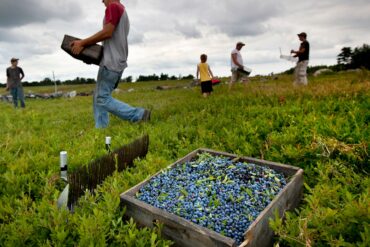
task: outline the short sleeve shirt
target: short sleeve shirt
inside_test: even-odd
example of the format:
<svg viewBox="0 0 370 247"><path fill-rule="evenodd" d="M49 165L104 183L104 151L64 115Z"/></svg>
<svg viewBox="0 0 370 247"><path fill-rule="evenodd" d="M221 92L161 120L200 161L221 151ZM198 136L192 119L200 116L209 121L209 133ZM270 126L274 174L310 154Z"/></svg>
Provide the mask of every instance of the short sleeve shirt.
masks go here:
<svg viewBox="0 0 370 247"><path fill-rule="evenodd" d="M240 51L238 49L234 49L233 51L232 49L231 55L236 54L237 56L237 60L239 64L243 65L243 61ZM239 68L238 65L235 64L231 56L231 68L232 70L235 69Z"/></svg>
<svg viewBox="0 0 370 247"><path fill-rule="evenodd" d="M309 60L309 55L310 47L309 42L305 41L303 41L300 46L300 49L304 48L304 50L305 50L303 54L298 54L299 62L302 61Z"/></svg>
<svg viewBox="0 0 370 247"><path fill-rule="evenodd" d="M128 36L130 25L126 9L121 3L117 2L113 2L106 7L103 23L104 25L110 23L115 26L115 28L112 37L108 39L103 42L103 57L101 61L100 66L105 66L109 70L118 72L122 72L127 66L128 48Z"/></svg>
<svg viewBox="0 0 370 247"><path fill-rule="evenodd" d="M8 87L13 88L15 88L21 86L21 75L24 76L24 72L23 72L22 68L18 67L12 68L14 67L9 67L8 69L7 67L6 73L8 81Z"/></svg>

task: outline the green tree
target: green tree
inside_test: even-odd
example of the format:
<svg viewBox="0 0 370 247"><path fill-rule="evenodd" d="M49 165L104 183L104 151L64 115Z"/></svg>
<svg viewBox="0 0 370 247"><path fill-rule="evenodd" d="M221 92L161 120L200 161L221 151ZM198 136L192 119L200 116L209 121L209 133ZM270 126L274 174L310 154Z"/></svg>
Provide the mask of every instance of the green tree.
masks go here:
<svg viewBox="0 0 370 247"><path fill-rule="evenodd" d="M359 68L363 67L367 69L370 69L370 46L367 44L363 44L363 46L361 47L356 47L353 52L351 62L352 67L355 68Z"/></svg>
<svg viewBox="0 0 370 247"><path fill-rule="evenodd" d="M353 55L351 47L344 47L341 49L341 53L338 54L337 59L337 63L338 65L342 65L344 67L348 67L351 63L352 59L352 55Z"/></svg>
<svg viewBox="0 0 370 247"><path fill-rule="evenodd" d="M128 76L128 77L123 78L122 77L121 82L126 82L131 83L133 80L132 76Z"/></svg>
<svg viewBox="0 0 370 247"><path fill-rule="evenodd" d="M168 74L165 74L161 73L160 78L159 80L164 81L168 80L169 78Z"/></svg>

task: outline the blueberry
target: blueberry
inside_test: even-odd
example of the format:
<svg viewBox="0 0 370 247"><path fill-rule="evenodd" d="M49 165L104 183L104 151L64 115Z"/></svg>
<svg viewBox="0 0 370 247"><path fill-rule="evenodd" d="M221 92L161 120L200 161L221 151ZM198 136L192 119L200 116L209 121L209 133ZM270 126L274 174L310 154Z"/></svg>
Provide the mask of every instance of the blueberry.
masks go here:
<svg viewBox="0 0 370 247"><path fill-rule="evenodd" d="M214 157L208 154L201 154L197 160L178 165L172 169L161 173L140 189L137 198L149 204L180 216L202 226L207 227L225 235L232 237L239 245L243 240L243 234L252 222L268 204L275 195L283 188L286 183L284 176L270 169L252 164L240 162L234 163L229 159L224 157ZM273 191L269 188L275 188Z"/></svg>

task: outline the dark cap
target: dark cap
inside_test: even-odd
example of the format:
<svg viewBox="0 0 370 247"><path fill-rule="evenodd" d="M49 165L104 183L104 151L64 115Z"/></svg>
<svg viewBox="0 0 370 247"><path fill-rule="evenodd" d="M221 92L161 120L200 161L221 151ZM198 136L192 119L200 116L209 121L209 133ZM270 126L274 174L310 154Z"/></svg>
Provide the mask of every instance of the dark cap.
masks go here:
<svg viewBox="0 0 370 247"><path fill-rule="evenodd" d="M17 58L13 58L15 57L11 58L11 60L9 61L14 62L20 60Z"/></svg>
<svg viewBox="0 0 370 247"><path fill-rule="evenodd" d="M239 46L237 45L245 46L245 43L239 41L239 43L238 41L236 45Z"/></svg>
<svg viewBox="0 0 370 247"><path fill-rule="evenodd" d="M305 38L307 37L307 34L304 32L300 32L302 33L296 34L300 37L301 36Z"/></svg>

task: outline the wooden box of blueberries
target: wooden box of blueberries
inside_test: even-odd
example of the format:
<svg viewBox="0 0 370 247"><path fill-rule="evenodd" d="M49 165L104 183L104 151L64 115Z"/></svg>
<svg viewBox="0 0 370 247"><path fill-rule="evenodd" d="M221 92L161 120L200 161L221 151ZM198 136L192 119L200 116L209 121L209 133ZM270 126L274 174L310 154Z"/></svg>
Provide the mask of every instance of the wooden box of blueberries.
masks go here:
<svg viewBox="0 0 370 247"><path fill-rule="evenodd" d="M303 189L303 170L299 168L282 164L205 149L198 149L139 184L127 191L121 194L121 204L127 208L126 215L133 218L140 226L152 227L157 223L161 223L163 227L162 231L163 235L174 242L176 246L200 247L205 246L233 246L237 247L254 246L273 246L273 232L269 226L269 218L275 217L276 210L282 218L285 211L295 208L301 200Z"/></svg>

